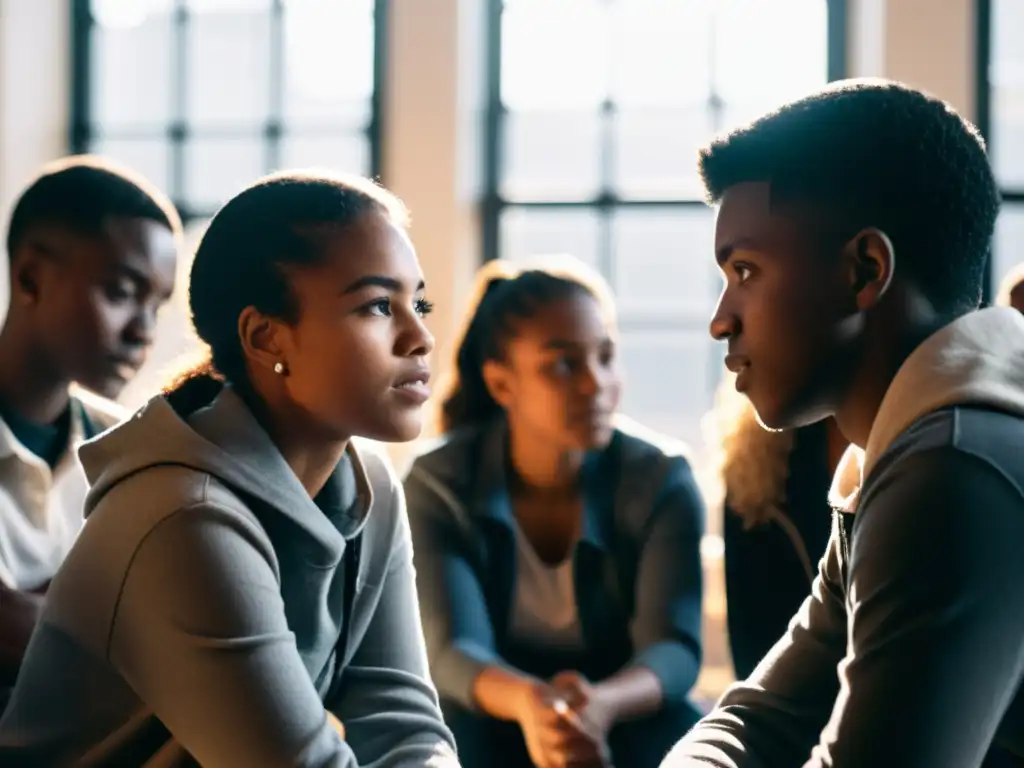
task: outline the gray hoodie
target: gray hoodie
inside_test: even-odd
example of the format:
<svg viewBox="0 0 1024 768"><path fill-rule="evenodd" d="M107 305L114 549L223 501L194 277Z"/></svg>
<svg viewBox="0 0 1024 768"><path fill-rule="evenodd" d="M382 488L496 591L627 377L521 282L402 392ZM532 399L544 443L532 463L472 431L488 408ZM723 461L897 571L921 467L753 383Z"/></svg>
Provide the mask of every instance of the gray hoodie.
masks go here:
<svg viewBox="0 0 1024 768"><path fill-rule="evenodd" d="M1024 752L1024 524L1024 318L1013 309L986 309L961 317L922 343L903 364L886 392L863 452L851 448L838 469L831 496L836 512L831 540L810 595L783 636L747 680L732 687L710 714L669 754L662 768L861 768L868 765L907 768L978 768L993 740L1020 757Z"/></svg>
<svg viewBox="0 0 1024 768"><path fill-rule="evenodd" d="M443 724L428 670L418 611L409 530L401 487L381 457L351 449L314 502L238 395L226 388L208 407L180 415L164 397L154 398L136 417L84 446L79 453L92 486L84 531L51 586L42 620L34 635L9 708L0 723L0 764L35 766L180 766L198 763L209 768L305 766L456 766L451 735ZM343 742L326 719L329 710L346 725ZM346 570L359 574L348 591Z"/></svg>

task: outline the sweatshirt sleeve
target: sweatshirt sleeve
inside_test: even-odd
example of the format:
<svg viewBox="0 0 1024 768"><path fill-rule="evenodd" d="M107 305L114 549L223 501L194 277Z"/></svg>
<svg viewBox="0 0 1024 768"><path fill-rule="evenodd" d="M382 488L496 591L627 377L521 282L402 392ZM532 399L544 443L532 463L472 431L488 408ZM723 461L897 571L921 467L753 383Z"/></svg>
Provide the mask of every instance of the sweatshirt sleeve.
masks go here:
<svg viewBox="0 0 1024 768"><path fill-rule="evenodd" d="M304 666L286 620L284 605L267 548L247 521L218 507L205 504L180 510L159 523L140 544L126 575L108 643L108 660L179 743L200 764L213 768L247 765L254 768L288 766L316 768L357 768L356 757L328 723L327 713Z"/></svg>
<svg viewBox="0 0 1024 768"><path fill-rule="evenodd" d="M636 654L630 664L648 668L659 678L665 703L671 704L683 701L696 681L701 661L702 571L700 548L705 516L704 505L687 462L679 458L657 500L639 552L635 593L637 609L630 628Z"/></svg>
<svg viewBox="0 0 1024 768"><path fill-rule="evenodd" d="M835 529L809 596L791 622L786 633L769 652L746 681L734 685L725 694L713 712L701 720L676 746L665 759L663 768L771 768L802 766L810 755L832 708L839 688L836 670L845 650L847 624L843 598L837 533Z"/></svg>
<svg viewBox="0 0 1024 768"><path fill-rule="evenodd" d="M843 668L844 687L809 767L850 768L884 763L909 768L957 768L980 765L1024 674L1024 602L1021 598L1024 570L1020 549L1024 536L1024 502L1020 489L992 464L963 451L947 447L918 452L896 462L867 492L861 503L852 541L850 572L851 648Z"/></svg>
<svg viewBox="0 0 1024 768"><path fill-rule="evenodd" d="M342 671L337 699L327 703L344 725L347 739L364 768L458 768L453 737L444 723L430 674L419 612L410 530L401 486L392 489L397 519L392 549L379 600L357 649Z"/></svg>

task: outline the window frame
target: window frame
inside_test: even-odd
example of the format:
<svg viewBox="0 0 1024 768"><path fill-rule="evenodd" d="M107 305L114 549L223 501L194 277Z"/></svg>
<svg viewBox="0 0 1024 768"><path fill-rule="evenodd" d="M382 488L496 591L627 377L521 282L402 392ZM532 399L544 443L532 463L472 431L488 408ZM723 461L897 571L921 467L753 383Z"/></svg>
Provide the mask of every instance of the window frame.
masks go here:
<svg viewBox="0 0 1024 768"><path fill-rule="evenodd" d="M92 51L94 20L91 0L71 0L70 115L67 143L71 154L90 153L97 134L92 107ZM187 119L182 113L186 87L185 40L190 13L184 0L174 0L175 45L171 88L176 92L177 116L162 129L170 150L169 189L165 190L176 206L185 224L211 217L216 211L192 206L184 197L187 171L184 150L191 136ZM369 156L369 174L379 181L383 170L382 153L384 89L386 78L389 0L373 0L374 47L373 54L373 86L370 101L370 114L365 130ZM269 84L271 95L271 113L258 131L270 166L280 157L280 144L288 123L281 113L281 98L284 74L282 65L284 0L267 0L271 17L271 70Z"/></svg>
<svg viewBox="0 0 1024 768"><path fill-rule="evenodd" d="M500 225L502 214L510 208L530 209L581 208L596 210L603 222L608 222L616 208L641 208L649 210L666 210L707 205L703 200L678 198L649 200L633 198L621 199L610 189L602 189L596 197L588 200L553 201L508 200L501 193L501 171L503 164L502 124L507 113L501 98L501 67L502 51L501 18L504 0L484 0L487 4L485 15L485 70L486 84L481 211L481 248L484 261L500 258ZM846 77L848 44L848 0L822 0L827 5L827 77L830 82ZM598 265L608 274L612 266L610 237L604 236L599 244ZM602 118L615 109L614 104L607 100L601 107ZM607 153L609 141L605 138L602 142L602 152ZM712 102L709 106L713 110L717 106Z"/></svg>

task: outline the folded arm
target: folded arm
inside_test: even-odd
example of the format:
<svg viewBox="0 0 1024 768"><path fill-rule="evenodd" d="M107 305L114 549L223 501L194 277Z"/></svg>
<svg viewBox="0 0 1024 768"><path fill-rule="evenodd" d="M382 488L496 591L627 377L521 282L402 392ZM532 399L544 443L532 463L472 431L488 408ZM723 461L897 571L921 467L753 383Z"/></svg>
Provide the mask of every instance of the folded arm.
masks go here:
<svg viewBox="0 0 1024 768"><path fill-rule="evenodd" d="M303 766L357 768L352 749L337 735L299 654L287 623L279 586L271 564L269 545L248 522L227 510L205 505L180 510L160 523L141 544L128 571L117 608L108 651L109 660L184 749L202 766Z"/></svg>
<svg viewBox="0 0 1024 768"><path fill-rule="evenodd" d="M635 654L629 665L618 674L597 686L598 693L611 706L613 722L650 714L665 704L676 704L684 701L697 678L701 662L702 572L700 545L704 530L705 508L688 463L679 458L657 499L640 548L635 591L636 612L630 627Z"/></svg>
<svg viewBox="0 0 1024 768"><path fill-rule="evenodd" d="M456 510L450 508L418 469L414 468L405 482L420 591L420 607L432 673L439 692L443 697L468 710L479 710L497 719L510 721L518 719L533 688L543 682L507 663L497 652L493 628L483 590L471 561L465 532L459 528Z"/></svg>

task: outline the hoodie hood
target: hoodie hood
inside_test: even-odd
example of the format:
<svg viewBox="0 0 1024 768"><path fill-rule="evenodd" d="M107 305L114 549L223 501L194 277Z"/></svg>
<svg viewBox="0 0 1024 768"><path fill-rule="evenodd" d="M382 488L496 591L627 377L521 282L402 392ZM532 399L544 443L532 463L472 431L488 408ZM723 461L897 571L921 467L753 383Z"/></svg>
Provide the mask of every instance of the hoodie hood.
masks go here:
<svg viewBox="0 0 1024 768"><path fill-rule="evenodd" d="M224 387L211 403L189 414L178 413L164 395L155 397L129 420L81 446L78 453L91 487L85 506L86 517L120 481L154 466L181 465L215 477L234 492L260 500L302 528L327 549L329 558L340 555L344 548L343 539L351 539L361 531L372 503L372 489L352 443L319 497L330 501L326 510L316 504L240 396L231 387ZM335 502L342 514L327 516ZM344 503L354 497L356 504Z"/></svg>
<svg viewBox="0 0 1024 768"><path fill-rule="evenodd" d="M833 507L844 512L855 511L863 481L895 439L921 417L943 408L957 405L989 407L1012 414L1024 415L1024 317L1014 309L997 307L975 311L957 319L925 340L903 363L884 396L864 450L851 446L844 455L834 477L829 499Z"/></svg>

